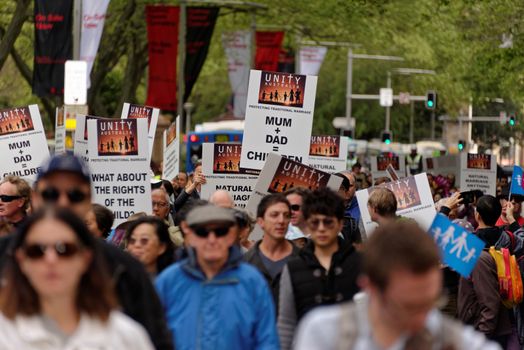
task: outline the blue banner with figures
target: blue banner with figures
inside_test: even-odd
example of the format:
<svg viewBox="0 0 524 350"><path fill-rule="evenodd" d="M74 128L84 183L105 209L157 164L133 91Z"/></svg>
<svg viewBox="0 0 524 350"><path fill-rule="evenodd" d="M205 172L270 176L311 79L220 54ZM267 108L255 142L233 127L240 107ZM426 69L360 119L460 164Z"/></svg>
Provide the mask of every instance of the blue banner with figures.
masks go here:
<svg viewBox="0 0 524 350"><path fill-rule="evenodd" d="M441 250L443 261L445 263L464 277L468 277L473 269L485 245L483 241L473 234L458 225L451 222L448 218L441 214L437 214L429 230L430 233Z"/></svg>
<svg viewBox="0 0 524 350"><path fill-rule="evenodd" d="M516 166L513 167L513 172L511 182L510 193L516 195L524 195L524 189L522 181L523 173L523 169L519 166L514 165Z"/></svg>

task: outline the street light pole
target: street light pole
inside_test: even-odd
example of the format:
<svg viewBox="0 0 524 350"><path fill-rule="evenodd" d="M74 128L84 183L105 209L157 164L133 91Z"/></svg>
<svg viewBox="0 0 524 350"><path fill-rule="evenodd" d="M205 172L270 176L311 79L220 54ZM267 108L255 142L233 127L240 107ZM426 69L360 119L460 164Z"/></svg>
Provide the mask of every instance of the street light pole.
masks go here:
<svg viewBox="0 0 524 350"><path fill-rule="evenodd" d="M355 136L355 132L356 124L354 128L350 129L351 118L352 104L352 70L353 64L352 49L348 48L347 72L346 91L346 125L348 130L351 130L351 136L354 140Z"/></svg>
<svg viewBox="0 0 524 350"><path fill-rule="evenodd" d="M385 131L390 131L390 106L387 106L386 109L385 129ZM391 87L391 73L392 72L388 71L387 76L387 88L390 89Z"/></svg>

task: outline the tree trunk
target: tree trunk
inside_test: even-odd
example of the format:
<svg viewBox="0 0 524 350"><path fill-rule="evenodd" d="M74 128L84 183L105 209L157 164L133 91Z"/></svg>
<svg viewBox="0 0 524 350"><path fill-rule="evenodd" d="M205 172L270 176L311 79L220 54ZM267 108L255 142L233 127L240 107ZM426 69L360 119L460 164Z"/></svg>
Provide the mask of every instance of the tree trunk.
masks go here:
<svg viewBox="0 0 524 350"><path fill-rule="evenodd" d="M32 0L18 0L17 5L8 27L3 36L0 45L0 71L3 66L6 60L12 49L17 38L21 31L23 25L26 20L27 16L27 10Z"/></svg>

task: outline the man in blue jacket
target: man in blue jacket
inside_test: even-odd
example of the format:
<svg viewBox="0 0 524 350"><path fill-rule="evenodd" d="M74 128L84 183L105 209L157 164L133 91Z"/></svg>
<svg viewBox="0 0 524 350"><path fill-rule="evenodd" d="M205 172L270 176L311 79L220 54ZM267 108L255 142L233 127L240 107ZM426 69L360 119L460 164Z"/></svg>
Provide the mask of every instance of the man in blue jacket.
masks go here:
<svg viewBox="0 0 524 350"><path fill-rule="evenodd" d="M164 270L157 278L156 285L160 297L165 309L169 327L172 331L176 350L192 349L206 350L229 349L247 350L254 349L280 349L276 329L275 314L272 297L266 282L257 269L243 262L240 250L235 243L237 236L236 220L231 209L217 207L212 205L207 205L194 208L188 213L185 230L189 257Z"/></svg>

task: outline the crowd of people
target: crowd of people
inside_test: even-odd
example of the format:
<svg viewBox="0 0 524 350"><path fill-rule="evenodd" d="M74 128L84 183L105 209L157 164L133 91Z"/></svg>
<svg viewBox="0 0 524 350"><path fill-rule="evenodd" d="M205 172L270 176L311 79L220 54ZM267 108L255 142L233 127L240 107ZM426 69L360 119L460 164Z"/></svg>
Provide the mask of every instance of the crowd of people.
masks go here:
<svg viewBox="0 0 524 350"><path fill-rule="evenodd" d="M111 210L93 203L88 165L71 154L54 155L43 164L34 185L21 178L9 175L0 180L0 349L271 349L522 349L524 342L524 314L520 305L509 310L502 303L495 264L488 252L483 252L470 278L461 277L442 263L440 251L431 236L413 221L398 217L396 194L382 186L372 188L366 208L379 227L372 234L364 232L356 191L371 185L358 163L350 170L335 174L343 179L337 192L324 187L313 191L294 187L283 193L272 193L262 198L254 214L235 206L231 193L219 189L207 201L200 198L201 186L207 181L199 163L192 174L180 173L173 179L151 180L152 213L136 213L115 229ZM435 209L476 234L488 247L508 247L515 256L524 256L524 219L520 216L522 197L510 195L505 181L496 197L482 194L466 202L454 185L438 193ZM263 232L261 240L252 241L249 234L257 227ZM427 175L432 189L435 176Z"/></svg>

